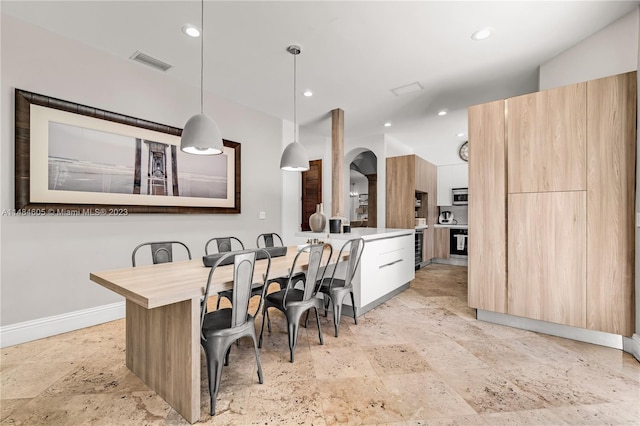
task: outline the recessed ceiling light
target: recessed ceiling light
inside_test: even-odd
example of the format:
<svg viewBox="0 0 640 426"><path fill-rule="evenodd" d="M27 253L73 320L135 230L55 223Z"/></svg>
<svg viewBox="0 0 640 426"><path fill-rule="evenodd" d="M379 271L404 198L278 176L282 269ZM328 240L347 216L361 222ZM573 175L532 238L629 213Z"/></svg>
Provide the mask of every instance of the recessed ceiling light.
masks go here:
<svg viewBox="0 0 640 426"><path fill-rule="evenodd" d="M458 133L457 136L459 137L463 137L464 135L464 133Z"/></svg>
<svg viewBox="0 0 640 426"><path fill-rule="evenodd" d="M487 27L479 30L473 33L471 36L472 39L477 41L484 40L491 36L492 32L492 29Z"/></svg>
<svg viewBox="0 0 640 426"><path fill-rule="evenodd" d="M199 28L194 26L190 24L185 24L182 28L183 33L191 37L195 38L200 36L201 32Z"/></svg>
<svg viewBox="0 0 640 426"><path fill-rule="evenodd" d="M307 90L302 94L306 97L310 97L313 96L313 92L311 90Z"/></svg>
<svg viewBox="0 0 640 426"><path fill-rule="evenodd" d="M440 116L445 116L447 113L447 111L443 110L441 111L439 111L438 114Z"/></svg>
<svg viewBox="0 0 640 426"><path fill-rule="evenodd" d="M384 125L384 127L389 127L393 124L390 122L385 122Z"/></svg>

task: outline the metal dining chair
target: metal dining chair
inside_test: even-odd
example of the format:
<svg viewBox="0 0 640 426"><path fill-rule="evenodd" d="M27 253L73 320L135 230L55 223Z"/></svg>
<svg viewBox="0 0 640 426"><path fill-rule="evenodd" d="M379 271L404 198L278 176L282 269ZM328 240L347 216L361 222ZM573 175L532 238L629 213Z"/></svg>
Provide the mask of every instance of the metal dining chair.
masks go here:
<svg viewBox="0 0 640 426"><path fill-rule="evenodd" d="M284 246L282 238L276 233L264 233L259 235L256 240L256 246L259 248L264 247L268 248L273 247L280 247ZM287 275L282 277L278 277L271 279L268 285L272 283L277 283L281 290L286 287L289 278ZM305 274L301 272L296 274L295 279L302 279Z"/></svg>
<svg viewBox="0 0 640 426"><path fill-rule="evenodd" d="M245 249L244 245L241 240L235 237L231 236L232 237L216 237L212 238L206 242L205 247L205 255L208 255L214 252L210 252L210 246L215 243L216 253L224 253L232 251L243 250Z"/></svg>
<svg viewBox="0 0 640 426"><path fill-rule="evenodd" d="M294 355L299 328L299 324L302 314L314 308L317 322L320 344L324 343L317 309L323 307L323 300L316 297L317 291L316 283L321 280L332 254L332 249L330 245L321 244L307 245L296 254L290 270L294 271L300 256L308 254L309 262L306 274L290 274L284 289L265 295L263 309L263 318L258 347L262 346L265 318L268 325L268 331L271 332L271 324L268 312L268 308L275 308L284 313L287 321L288 337L290 353L290 362L294 362ZM303 283L303 289L296 288L297 283Z"/></svg>
<svg viewBox="0 0 640 426"><path fill-rule="evenodd" d="M276 233L264 233L257 236L256 242L256 247L260 248L263 247L270 247L283 246L283 242L281 237Z"/></svg>
<svg viewBox="0 0 640 426"><path fill-rule="evenodd" d="M200 321L201 329L201 344L205 351L210 398L210 415L215 415L215 404L220 385L223 365L228 365L230 352L233 342L243 337L252 337L256 360L259 383L263 384L263 375L257 343L255 324L255 317L260 310L262 301L264 297L264 290L261 295L261 299L254 313L250 312L249 301L252 295L252 286L256 259L258 250L266 253L267 266L262 287L265 290L271 263L271 258L266 250L256 249L230 252L220 257L210 270L205 291L205 301L210 295L211 287L211 280L218 266L228 258L234 255L233 296L231 308L218 309L208 313L206 304L202 304Z"/></svg>
<svg viewBox="0 0 640 426"><path fill-rule="evenodd" d="M151 257L153 264L157 264L173 262L174 247L183 247L186 251L189 260L192 259L190 250L187 245L179 241L163 241L159 242L149 242L143 243L134 248L132 255L132 266L136 268L136 261L138 250L143 247L150 246L151 253Z"/></svg>
<svg viewBox="0 0 640 426"><path fill-rule="evenodd" d="M344 278L336 278L336 274L339 264L335 264L331 277L325 277L319 284L319 291L323 294L325 314L326 317L328 308L330 302L332 308L334 321L335 337L338 337L343 300L350 293L353 310L353 320L357 326L357 316L356 307L353 290L353 279L356 273L365 245L365 240L362 238L356 238L346 241L341 248L337 259L342 259L344 254L348 252L349 256L346 262L346 269Z"/></svg>
<svg viewBox="0 0 640 426"><path fill-rule="evenodd" d="M207 241L205 245L205 255L213 254L209 251L215 246L217 253L226 253L234 251L244 250L245 248L241 240L235 237L214 237ZM233 299L233 289L219 291L217 294L217 298L216 309L219 309L222 298L227 298L231 303ZM253 286L251 296L256 296L262 294L264 284L260 283L254 283Z"/></svg>

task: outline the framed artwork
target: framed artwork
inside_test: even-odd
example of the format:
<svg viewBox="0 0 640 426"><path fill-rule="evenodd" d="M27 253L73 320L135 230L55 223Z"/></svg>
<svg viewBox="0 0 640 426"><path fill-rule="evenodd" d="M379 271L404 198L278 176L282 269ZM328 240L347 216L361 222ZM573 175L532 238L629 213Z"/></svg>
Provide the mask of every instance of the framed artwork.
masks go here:
<svg viewBox="0 0 640 426"><path fill-rule="evenodd" d="M199 156L185 153L179 150L181 129L16 89L15 94L15 206L17 210L54 213L68 211L125 211L129 213L240 213L241 163L241 143L224 140L223 154L214 156Z"/></svg>

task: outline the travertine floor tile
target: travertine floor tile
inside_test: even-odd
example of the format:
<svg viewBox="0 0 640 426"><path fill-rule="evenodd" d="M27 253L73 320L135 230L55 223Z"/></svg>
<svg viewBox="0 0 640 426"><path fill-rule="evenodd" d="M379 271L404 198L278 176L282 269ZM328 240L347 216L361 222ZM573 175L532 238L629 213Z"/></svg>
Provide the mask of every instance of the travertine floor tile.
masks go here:
<svg viewBox="0 0 640 426"><path fill-rule="evenodd" d="M380 376L385 375L420 373L431 370L429 364L421 357L415 348L415 344L401 344L397 345L381 345L368 347L364 348L364 352L375 370Z"/></svg>
<svg viewBox="0 0 640 426"><path fill-rule="evenodd" d="M477 414L459 394L436 374L427 372L412 374L390 375L380 376L387 389L401 401L402 409L403 418L414 420L447 417L454 413L458 415L472 415Z"/></svg>
<svg viewBox="0 0 640 426"><path fill-rule="evenodd" d="M31 363L21 364L7 371L2 373L1 382L1 399L34 398L41 394L47 388L71 372L74 368L73 362L65 362Z"/></svg>
<svg viewBox="0 0 640 426"><path fill-rule="evenodd" d="M431 367L435 370L459 370L462 368L467 369L488 368L487 364L483 362L457 343L450 340L434 343L420 343L416 345L416 349L420 355L424 357Z"/></svg>
<svg viewBox="0 0 640 426"><path fill-rule="evenodd" d="M110 426L120 424L131 424L162 425L170 409L168 404L152 391L122 394L110 393L92 394L76 396L39 397L32 400L15 411L2 422L2 424L27 425L101 425Z"/></svg>
<svg viewBox="0 0 640 426"><path fill-rule="evenodd" d="M402 402L399 397L388 391L380 379L367 377L365 378L354 378L323 380L318 381L325 419L328 425L345 423L352 424L382 424L404 420L402 413Z"/></svg>
<svg viewBox="0 0 640 426"><path fill-rule="evenodd" d="M339 348L319 347L311 350L316 378L320 380L335 378L360 377L371 377L376 376L376 372L370 362L365 352L361 349L356 347L350 348Z"/></svg>
<svg viewBox="0 0 640 426"><path fill-rule="evenodd" d="M445 382L455 389L477 413L491 413L496 412L530 410L544 408L546 402L521 389L495 370L491 369L475 369L454 371L450 370L437 372L445 381Z"/></svg>
<svg viewBox="0 0 640 426"><path fill-rule="evenodd" d="M608 425L638 425L640 417L640 405L637 401L625 404L619 403L611 403L592 405L572 406L549 409L556 415L568 424L601 426Z"/></svg>
<svg viewBox="0 0 640 426"><path fill-rule="evenodd" d="M546 409L540 409L538 410L528 410L512 412L494 413L481 415L482 419L489 425L504 425L523 426L527 425L534 426L554 426L568 424L550 410Z"/></svg>

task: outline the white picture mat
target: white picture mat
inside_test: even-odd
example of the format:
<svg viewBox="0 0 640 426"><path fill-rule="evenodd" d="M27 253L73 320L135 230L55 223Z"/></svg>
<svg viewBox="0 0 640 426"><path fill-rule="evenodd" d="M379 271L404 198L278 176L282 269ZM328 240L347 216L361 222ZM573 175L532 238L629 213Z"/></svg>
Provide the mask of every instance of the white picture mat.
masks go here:
<svg viewBox="0 0 640 426"><path fill-rule="evenodd" d="M179 147L180 141L179 137L164 133L118 123L37 105L30 104L30 202L36 203L131 205L194 207L234 207L235 203L235 153L232 148L224 147L224 154L226 154L228 175L227 184L227 199L134 194L106 193L52 190L48 190L48 140L49 122L55 122L138 138L161 142Z"/></svg>

